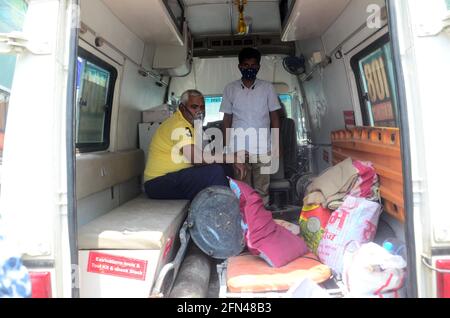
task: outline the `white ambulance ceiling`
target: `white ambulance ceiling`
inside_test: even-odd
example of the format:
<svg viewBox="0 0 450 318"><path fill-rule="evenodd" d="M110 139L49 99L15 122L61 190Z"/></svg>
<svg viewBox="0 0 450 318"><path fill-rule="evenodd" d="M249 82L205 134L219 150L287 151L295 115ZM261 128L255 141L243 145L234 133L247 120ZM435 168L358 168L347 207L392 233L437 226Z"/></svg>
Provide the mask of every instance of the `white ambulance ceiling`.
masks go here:
<svg viewBox="0 0 450 318"><path fill-rule="evenodd" d="M171 18L162 0L102 0L105 5L133 32L145 42L158 44L179 45L183 44L183 38ZM339 16L351 0L296 0L294 9L289 19L289 26L283 34L283 40L291 41L317 37L323 34ZM185 15L190 29L194 36L231 35L236 33L238 21L238 10L233 0L182 0L185 7ZM251 23L250 33L255 34L267 33L276 34L281 34L281 26L279 4L281 0L248 0L243 14L250 19Z"/></svg>
<svg viewBox="0 0 450 318"><path fill-rule="evenodd" d="M293 11L289 19L291 25L287 28L283 38L290 41L297 40L302 40L321 36L328 29L344 10L351 0L296 0ZM236 33L238 21L238 10L233 0L183 0L185 5L185 14L192 32L194 36L211 35L231 35ZM281 33L280 11L279 6L280 0L248 0L248 4L245 7L244 13L246 17L250 17L252 21L251 33Z"/></svg>
<svg viewBox="0 0 450 318"><path fill-rule="evenodd" d="M232 35L236 33L239 15L237 7L232 0L183 0L185 5L185 14L190 29L194 36L213 35ZM281 25L279 7L279 0L248 0L244 10L244 16L251 18L251 33L281 33Z"/></svg>

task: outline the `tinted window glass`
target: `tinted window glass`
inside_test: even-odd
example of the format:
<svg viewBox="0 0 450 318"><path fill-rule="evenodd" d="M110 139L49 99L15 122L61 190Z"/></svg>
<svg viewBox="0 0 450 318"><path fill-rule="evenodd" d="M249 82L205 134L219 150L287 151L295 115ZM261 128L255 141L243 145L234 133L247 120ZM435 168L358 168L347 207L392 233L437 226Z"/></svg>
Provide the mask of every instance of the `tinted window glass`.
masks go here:
<svg viewBox="0 0 450 318"><path fill-rule="evenodd" d="M111 112L114 87L117 74L116 70L107 63L100 60L81 48L77 63L77 85L76 144L80 151L89 151L104 150L109 147L109 140Z"/></svg>
<svg viewBox="0 0 450 318"><path fill-rule="evenodd" d="M205 109L206 113L205 118L205 126L207 123L221 121L223 118L224 114L219 111L220 110L220 106L222 102L222 96L205 96Z"/></svg>
<svg viewBox="0 0 450 318"><path fill-rule="evenodd" d="M394 73L390 42L388 42L388 38L384 38L368 49L359 54L352 59L352 63L359 89L362 110L365 125L383 127L398 127L396 112L397 114L397 103L396 88L394 78Z"/></svg>
<svg viewBox="0 0 450 318"><path fill-rule="evenodd" d="M292 119L295 121L297 130L297 140L299 144L305 143L306 139L305 118L300 106L299 101L296 105L295 100L291 94L279 94L280 101L284 104L286 111L287 117ZM220 107L222 100L222 96L205 96L205 105L206 113L204 126L205 126L209 123L220 121L223 119L223 113L220 113Z"/></svg>

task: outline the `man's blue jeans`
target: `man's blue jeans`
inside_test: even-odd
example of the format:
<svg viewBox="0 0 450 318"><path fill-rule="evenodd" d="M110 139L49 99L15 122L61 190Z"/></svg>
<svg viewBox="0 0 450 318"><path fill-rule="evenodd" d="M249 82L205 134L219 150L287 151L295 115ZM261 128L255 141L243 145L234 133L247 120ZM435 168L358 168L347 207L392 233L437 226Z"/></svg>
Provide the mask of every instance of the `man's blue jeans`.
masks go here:
<svg viewBox="0 0 450 318"><path fill-rule="evenodd" d="M151 199L170 200L193 200L197 194L204 189L211 186L224 186L229 187L227 176L232 177L233 172L231 167L227 165L213 164L208 165L198 166L185 169L156 178L146 182L144 186L147 196Z"/></svg>

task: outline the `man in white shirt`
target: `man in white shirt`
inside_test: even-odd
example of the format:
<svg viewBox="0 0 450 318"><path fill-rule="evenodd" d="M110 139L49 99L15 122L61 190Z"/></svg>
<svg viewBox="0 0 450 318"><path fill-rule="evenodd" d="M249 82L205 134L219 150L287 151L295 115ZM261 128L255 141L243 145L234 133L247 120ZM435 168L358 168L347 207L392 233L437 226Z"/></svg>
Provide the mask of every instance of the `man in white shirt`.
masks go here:
<svg viewBox="0 0 450 318"><path fill-rule="evenodd" d="M239 68L242 78L227 85L224 91L220 111L224 113L223 126L224 143L233 152L244 150L248 152L252 160L246 177L243 181L255 188L262 197L266 205L269 200L269 194L270 174L261 169L270 166L271 146L271 129L280 129L280 121L278 111L281 107L276 93L272 83L255 78L260 69L261 55L258 50L251 48L244 48L239 55ZM231 127L234 133L230 134ZM248 136L242 139L242 135Z"/></svg>

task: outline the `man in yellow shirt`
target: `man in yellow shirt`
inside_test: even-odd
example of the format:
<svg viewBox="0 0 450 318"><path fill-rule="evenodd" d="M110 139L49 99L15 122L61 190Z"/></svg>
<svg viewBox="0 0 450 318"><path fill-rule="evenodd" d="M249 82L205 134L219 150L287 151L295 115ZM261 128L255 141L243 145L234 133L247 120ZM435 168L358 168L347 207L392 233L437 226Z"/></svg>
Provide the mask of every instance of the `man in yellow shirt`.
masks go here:
<svg viewBox="0 0 450 318"><path fill-rule="evenodd" d="M195 137L194 122L197 121L197 127L202 127L205 111L204 97L198 90L188 90L182 94L178 110L157 129L149 147L149 154L144 173L144 186L146 194L152 199L186 199L191 200L202 190L208 187L217 185L228 186L227 176L231 176L233 172L225 165L216 163L208 164L206 162L213 162L214 158L206 158L201 145L195 145ZM235 170L241 178L246 175L246 166L243 159L240 164L236 153L228 156L222 155L220 163L233 161Z"/></svg>

